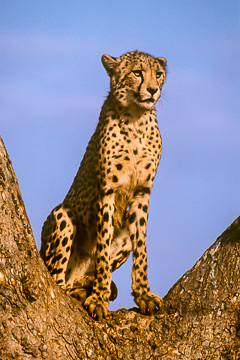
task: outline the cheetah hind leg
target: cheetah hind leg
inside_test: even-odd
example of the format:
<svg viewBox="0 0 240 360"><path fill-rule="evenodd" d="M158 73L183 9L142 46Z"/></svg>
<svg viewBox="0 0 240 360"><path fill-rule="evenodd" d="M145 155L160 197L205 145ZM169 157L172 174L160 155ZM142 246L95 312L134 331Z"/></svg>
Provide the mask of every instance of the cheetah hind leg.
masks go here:
<svg viewBox="0 0 240 360"><path fill-rule="evenodd" d="M66 293L74 298L75 298L83 305L87 297L88 297L92 294L93 284L95 279L94 275L86 275L79 280L75 280L72 287L67 289ZM111 285L111 290L110 301L114 301L116 299L118 291L116 285L112 280Z"/></svg>
<svg viewBox="0 0 240 360"><path fill-rule="evenodd" d="M66 284L65 280L65 276L71 252L71 248L75 237L76 231L76 226L75 213L68 204L60 204L54 209L48 217L43 226L42 233L42 244L41 248L40 253L51 275L58 285L64 288Z"/></svg>

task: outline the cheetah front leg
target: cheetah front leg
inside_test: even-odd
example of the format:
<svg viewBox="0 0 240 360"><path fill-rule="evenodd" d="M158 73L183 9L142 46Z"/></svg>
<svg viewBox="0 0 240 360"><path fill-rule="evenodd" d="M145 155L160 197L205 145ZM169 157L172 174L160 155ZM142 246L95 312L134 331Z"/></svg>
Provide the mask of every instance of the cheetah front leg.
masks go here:
<svg viewBox="0 0 240 360"><path fill-rule="evenodd" d="M158 296L153 294L150 289L147 277L147 271L148 265L147 261L146 240L146 234L148 214L149 198L149 194L144 194L142 197L138 195L130 206L129 213L129 227L130 237L132 241L133 251L132 283L132 287L134 299L140 310L142 314L152 314L158 310L159 310L162 304L162 299Z"/></svg>
<svg viewBox="0 0 240 360"><path fill-rule="evenodd" d="M91 316L100 320L107 315L109 300L111 293L111 282L110 259L110 246L113 236L113 226L112 221L114 209L114 194L104 196L102 200L98 204L97 234L97 251L96 256L95 279L93 285L93 290L91 295L85 301L84 305L88 312Z"/></svg>

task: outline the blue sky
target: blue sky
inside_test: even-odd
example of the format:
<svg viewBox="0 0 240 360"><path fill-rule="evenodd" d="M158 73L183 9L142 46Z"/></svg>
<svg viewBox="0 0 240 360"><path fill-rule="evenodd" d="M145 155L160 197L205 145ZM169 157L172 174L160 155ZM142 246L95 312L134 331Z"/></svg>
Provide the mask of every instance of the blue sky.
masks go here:
<svg viewBox="0 0 240 360"><path fill-rule="evenodd" d="M240 107L239 103L240 83L239 67L240 49L240 6L238 0L205 0L95 1L59 0L25 1L0 0L0 133L11 157L38 247L40 243L41 226L51 209L63 200L73 180L91 135L96 126L100 110L109 88L109 80L100 60L103 53L116 56L135 49L168 58L168 74L161 101L157 106L158 120L163 140L163 153L151 198L148 228L148 241L149 279L152 291L163 296L179 277L190 268L215 239L240 213ZM112 275L119 289L118 299L111 305L111 309L134 306L131 297L131 259Z"/></svg>

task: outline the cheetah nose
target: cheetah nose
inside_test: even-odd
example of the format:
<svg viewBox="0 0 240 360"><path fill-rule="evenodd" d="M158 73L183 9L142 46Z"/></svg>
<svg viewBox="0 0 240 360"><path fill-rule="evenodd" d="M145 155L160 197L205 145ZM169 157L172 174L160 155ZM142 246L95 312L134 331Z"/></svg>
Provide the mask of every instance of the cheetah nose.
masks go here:
<svg viewBox="0 0 240 360"><path fill-rule="evenodd" d="M152 96L156 93L158 89L156 88L149 87L148 89L147 87L147 90Z"/></svg>

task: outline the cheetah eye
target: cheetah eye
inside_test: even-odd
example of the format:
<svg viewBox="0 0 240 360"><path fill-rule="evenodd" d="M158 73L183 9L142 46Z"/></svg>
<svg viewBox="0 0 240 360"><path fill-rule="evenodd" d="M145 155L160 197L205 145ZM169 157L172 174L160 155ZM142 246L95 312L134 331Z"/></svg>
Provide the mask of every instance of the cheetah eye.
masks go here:
<svg viewBox="0 0 240 360"><path fill-rule="evenodd" d="M156 73L156 78L158 79L162 76L163 72L160 71Z"/></svg>
<svg viewBox="0 0 240 360"><path fill-rule="evenodd" d="M142 71L141 70L140 70L133 71L133 74L137 77L141 77L142 75Z"/></svg>

